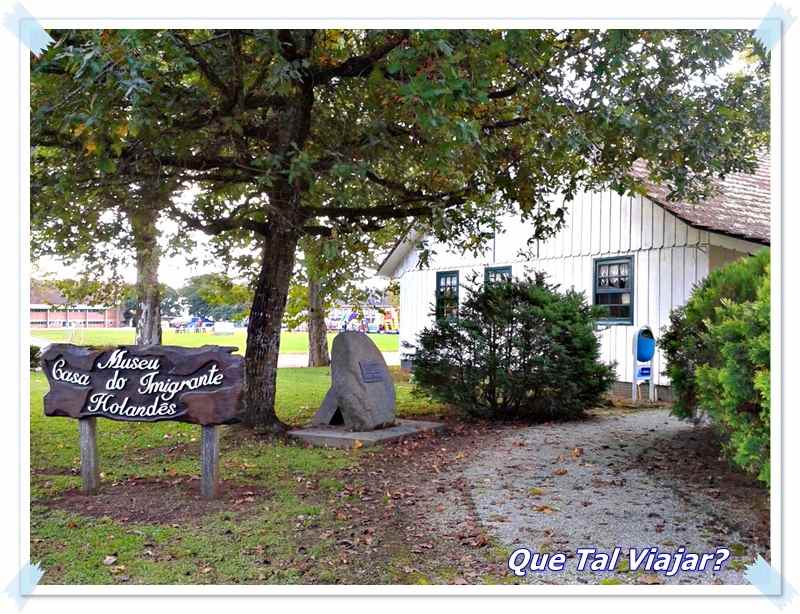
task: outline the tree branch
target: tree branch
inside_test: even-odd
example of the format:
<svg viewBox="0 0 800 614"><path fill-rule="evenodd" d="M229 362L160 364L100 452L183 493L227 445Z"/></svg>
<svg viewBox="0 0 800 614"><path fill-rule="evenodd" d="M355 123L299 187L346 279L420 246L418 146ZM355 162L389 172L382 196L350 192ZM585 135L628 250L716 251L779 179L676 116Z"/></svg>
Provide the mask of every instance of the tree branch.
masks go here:
<svg viewBox="0 0 800 614"><path fill-rule="evenodd" d="M198 65L203 75L224 95L229 98L233 98L232 94L219 76L214 71L206 60L188 40L181 34L176 31L171 34L176 38Z"/></svg>
<svg viewBox="0 0 800 614"><path fill-rule="evenodd" d="M393 50L407 40L410 33L410 30L402 30L398 34L376 49L369 53L359 56L355 56L348 59L336 66L328 68L319 69L311 72L311 76L315 85L326 83L334 78L359 77L369 73L375 65L387 56Z"/></svg>

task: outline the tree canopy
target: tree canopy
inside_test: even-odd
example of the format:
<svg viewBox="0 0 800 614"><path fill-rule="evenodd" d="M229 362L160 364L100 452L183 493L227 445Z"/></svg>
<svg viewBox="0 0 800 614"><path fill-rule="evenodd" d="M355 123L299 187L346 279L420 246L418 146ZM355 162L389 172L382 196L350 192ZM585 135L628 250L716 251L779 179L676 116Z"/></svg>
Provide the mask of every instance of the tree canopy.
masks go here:
<svg viewBox="0 0 800 614"><path fill-rule="evenodd" d="M249 320L245 386L246 420L272 429L278 423L274 414L275 373L281 325L299 238L374 232L398 221L474 251L491 235L499 213L514 211L534 223L536 238L546 238L562 223L565 206L551 206L554 194L568 203L577 190L611 186L620 191L642 189L628 171L638 158L647 161L652 180L670 187L670 198L698 199L708 193L711 179L735 171L751 171L768 134L768 76L766 59L747 30L329 30L117 30L57 32L56 43L34 65L37 106L31 138L74 150L104 177L157 176L157 183L175 181L199 190L190 204L168 203L163 209L186 227L222 237L222 244L252 245L259 266ZM62 81L70 84L66 95L54 99L46 89ZM730 71L731 62L746 55L755 59L744 70Z"/></svg>
<svg viewBox="0 0 800 614"><path fill-rule="evenodd" d="M673 197L696 198L704 194L711 176L752 168L767 122L765 66L721 77L721 69L739 54L756 50L748 32L733 30L425 30L225 31L106 30L67 32L37 63L41 74L66 73L77 86L73 98L39 106L38 113L61 117L63 123L46 131L79 145L111 177L122 169L150 164L205 182L209 196L194 203L192 225L214 232L242 228L257 231L276 216L319 235L341 226L369 229L388 217L424 218L435 228L444 225L449 238L458 231L470 242L481 235L488 209L516 204L547 232L560 215L543 206L550 195L606 183L623 190L636 186L627 171L636 158L648 159L655 179L670 186ZM283 183L303 193L302 204L281 203L273 188ZM53 107L76 109L72 113L52 114Z"/></svg>

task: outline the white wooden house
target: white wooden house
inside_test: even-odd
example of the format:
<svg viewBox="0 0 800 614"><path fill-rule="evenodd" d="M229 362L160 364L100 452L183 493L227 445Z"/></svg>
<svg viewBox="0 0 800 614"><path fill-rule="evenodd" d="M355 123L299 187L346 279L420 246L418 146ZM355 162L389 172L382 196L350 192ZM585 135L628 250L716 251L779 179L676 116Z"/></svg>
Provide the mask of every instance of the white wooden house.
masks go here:
<svg viewBox="0 0 800 614"><path fill-rule="evenodd" d="M487 276L520 274L537 269L548 274L550 282L583 291L590 302L608 305L609 316L598 329L602 344L602 360L616 363L619 382L630 382L633 368L632 346L634 333L643 325L649 325L656 334L668 323L670 311L686 302L695 284L720 265L764 248L770 244L770 223L769 156L764 156L755 175L734 174L718 185L716 196L700 204L667 202L665 188L647 183L647 196L621 196L613 192L582 193L569 204L565 227L554 238L534 245L535 258L520 258L519 253L531 235L531 227L512 218L503 220L503 229L480 258L432 241L428 242L435 253L426 268L420 268L417 246L421 237L413 232L401 238L380 266L379 275L400 280L400 342L414 344L418 333L433 321L435 310L446 313L465 293L461 290L473 272ZM657 386L670 384L662 372L665 366L660 352L656 353L653 366ZM414 356L401 346L401 355L406 366ZM642 167L635 170L644 177Z"/></svg>

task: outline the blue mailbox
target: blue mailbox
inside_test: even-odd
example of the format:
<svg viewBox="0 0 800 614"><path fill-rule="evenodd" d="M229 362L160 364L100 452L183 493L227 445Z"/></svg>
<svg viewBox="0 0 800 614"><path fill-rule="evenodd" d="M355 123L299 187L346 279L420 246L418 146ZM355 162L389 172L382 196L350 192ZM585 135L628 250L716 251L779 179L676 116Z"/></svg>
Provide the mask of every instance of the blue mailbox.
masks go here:
<svg viewBox="0 0 800 614"><path fill-rule="evenodd" d="M652 360L655 352L655 339L649 327L644 327L637 333L637 360L640 362L648 362Z"/></svg>
<svg viewBox="0 0 800 614"><path fill-rule="evenodd" d="M656 347L656 341L652 329L648 326L643 326L636 333L633 340L633 356L632 399L638 401L639 393L639 383L645 381L649 382L649 400L655 400L655 391L654 380L652 370L652 360L654 356Z"/></svg>

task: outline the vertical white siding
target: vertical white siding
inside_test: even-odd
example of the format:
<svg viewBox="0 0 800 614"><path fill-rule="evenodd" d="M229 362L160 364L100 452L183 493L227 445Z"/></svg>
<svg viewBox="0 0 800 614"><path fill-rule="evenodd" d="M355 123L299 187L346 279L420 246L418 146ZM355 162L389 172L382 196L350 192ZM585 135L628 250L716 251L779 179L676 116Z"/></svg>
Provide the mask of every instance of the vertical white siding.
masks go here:
<svg viewBox="0 0 800 614"><path fill-rule="evenodd" d="M686 302L694 285L708 275L710 245L747 254L755 251L761 246L694 229L642 196L623 196L610 192L600 193L579 193L568 207L564 228L556 236L538 245L538 257L522 261L518 255L531 233L531 227L512 218L504 220L504 230L496 239L496 250L477 258L440 248L429 270L418 270L416 254L408 254L398 272L401 276L400 342L413 343L417 333L430 323L437 271L458 269L462 289L472 271L482 275L484 266L500 266L512 264L515 277L536 270L543 271L565 291L572 288L585 294L589 302L593 301L594 258L621 255L634 255L634 325L611 326L599 332L603 360L617 363L617 377L623 381L630 381L633 367L632 348L633 336L640 326L650 325L658 337L662 328L668 325L670 311ZM669 384L661 373L665 367L658 351L653 364L657 383Z"/></svg>

